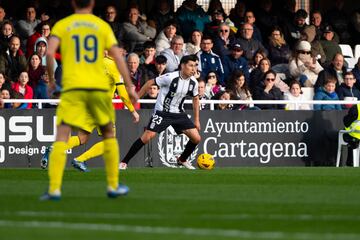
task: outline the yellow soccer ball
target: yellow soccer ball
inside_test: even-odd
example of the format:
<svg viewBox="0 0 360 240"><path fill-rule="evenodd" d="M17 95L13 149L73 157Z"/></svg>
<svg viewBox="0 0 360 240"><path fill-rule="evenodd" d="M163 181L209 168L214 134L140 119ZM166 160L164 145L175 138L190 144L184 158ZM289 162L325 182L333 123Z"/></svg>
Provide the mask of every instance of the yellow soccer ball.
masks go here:
<svg viewBox="0 0 360 240"><path fill-rule="evenodd" d="M202 153L204 154L200 154L197 159L197 164L200 169L208 170L212 170L215 166L215 160L212 155L207 153Z"/></svg>

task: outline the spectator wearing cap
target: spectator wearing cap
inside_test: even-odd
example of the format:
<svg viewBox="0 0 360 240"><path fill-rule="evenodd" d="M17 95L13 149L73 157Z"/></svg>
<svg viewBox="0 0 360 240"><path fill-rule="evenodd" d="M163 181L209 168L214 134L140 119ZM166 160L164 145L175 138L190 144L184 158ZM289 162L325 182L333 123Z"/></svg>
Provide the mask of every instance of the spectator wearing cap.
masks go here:
<svg viewBox="0 0 360 240"><path fill-rule="evenodd" d="M220 23L217 35L213 38L214 42L213 52L218 55L219 55L222 61L223 61L225 56L231 53L230 48L231 44L235 41L235 37L234 36L231 32L230 30L230 26L225 23Z"/></svg>
<svg viewBox="0 0 360 240"><path fill-rule="evenodd" d="M235 70L241 70L245 76L245 80L248 81L249 79L249 71L248 62L245 57L242 56L244 52L239 42L234 42L231 46L230 48L231 50L229 54L225 56L223 63L224 69L225 80L227 83L227 81L231 75Z"/></svg>
<svg viewBox="0 0 360 240"><path fill-rule="evenodd" d="M204 35L206 35L211 37L214 39L218 34L220 26L218 26L222 23L224 23L225 17L226 17L224 12L222 10L216 9L210 14L212 21L206 24L204 30Z"/></svg>
<svg viewBox="0 0 360 240"><path fill-rule="evenodd" d="M328 65L332 62L330 62L334 57L337 53L341 53L341 49L339 45L335 40L334 42L334 31L331 25L327 25L324 29L323 38L320 42L324 51L326 58L325 65Z"/></svg>
<svg viewBox="0 0 360 240"><path fill-rule="evenodd" d="M303 9L300 9L295 12L294 18L292 22L285 23L284 30L284 34L286 42L290 45L292 49L300 39L301 35L301 33L304 29L306 26L306 18L308 17L308 13Z"/></svg>
<svg viewBox="0 0 360 240"><path fill-rule="evenodd" d="M210 71L212 71L216 72L219 77L219 83L224 86L224 72L222 62L219 56L212 51L213 46L213 42L212 38L208 36L204 36L201 41L200 45L201 49L197 54L199 61L198 69L201 73L201 78L205 79L205 78Z"/></svg>
<svg viewBox="0 0 360 240"><path fill-rule="evenodd" d="M155 64L150 66L149 65L147 69L148 73L148 79L153 79L166 73L167 73L166 68L167 63L167 59L165 56L161 55L160 55L155 58Z"/></svg>
<svg viewBox="0 0 360 240"><path fill-rule="evenodd" d="M248 59L246 60L250 60L253 58L257 51L261 50L265 52L267 56L268 52L266 48L265 48L261 42L253 38L253 34L254 30L252 25L249 23L245 23L238 32L240 35L239 42L243 49L245 54L243 55Z"/></svg>
<svg viewBox="0 0 360 240"><path fill-rule="evenodd" d="M167 64L166 69L168 72L172 72L178 69L180 62L181 58L185 55L185 53L183 49L184 41L182 37L183 36L177 35L172 39L170 48L168 48L162 51L160 54L161 55L165 56L167 59Z"/></svg>
<svg viewBox="0 0 360 240"><path fill-rule="evenodd" d="M323 69L322 67L316 59L316 58L311 55L311 44L307 41L300 41L296 46L294 55L292 59L289 64L289 70L292 77L297 80L301 82L302 86L309 87L313 87L317 81L318 75Z"/></svg>
<svg viewBox="0 0 360 240"><path fill-rule="evenodd" d="M170 21L166 22L163 30L161 30L157 37L155 41L156 47L156 52L159 53L164 50L171 47L171 41L172 40L175 35L176 37L177 29L177 25L175 21L173 20L168 20Z"/></svg>

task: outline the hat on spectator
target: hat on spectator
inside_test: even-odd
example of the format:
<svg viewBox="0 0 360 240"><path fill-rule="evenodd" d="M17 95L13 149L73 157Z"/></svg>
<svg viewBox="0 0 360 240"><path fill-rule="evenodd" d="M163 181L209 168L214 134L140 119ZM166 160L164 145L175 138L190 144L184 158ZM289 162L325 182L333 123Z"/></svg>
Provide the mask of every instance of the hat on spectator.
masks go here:
<svg viewBox="0 0 360 240"><path fill-rule="evenodd" d="M242 46L241 45L238 41L236 41L232 43L230 48L233 49L238 49L243 50Z"/></svg>
<svg viewBox="0 0 360 240"><path fill-rule="evenodd" d="M297 46L296 49L298 51L311 51L311 44L307 41L300 41Z"/></svg>
<svg viewBox="0 0 360 240"><path fill-rule="evenodd" d="M327 25L324 29L324 33L329 32L334 32L334 31L331 25Z"/></svg>
<svg viewBox="0 0 360 240"><path fill-rule="evenodd" d="M155 62L158 64L166 64L167 62L167 58L166 57L162 55L158 55L155 59Z"/></svg>

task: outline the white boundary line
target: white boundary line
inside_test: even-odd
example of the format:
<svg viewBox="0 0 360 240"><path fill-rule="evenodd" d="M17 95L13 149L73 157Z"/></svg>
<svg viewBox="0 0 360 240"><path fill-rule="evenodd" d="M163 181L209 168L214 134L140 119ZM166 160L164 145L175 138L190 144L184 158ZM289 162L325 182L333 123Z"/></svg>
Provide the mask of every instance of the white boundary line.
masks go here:
<svg viewBox="0 0 360 240"><path fill-rule="evenodd" d="M203 215L191 216L191 218L200 219L198 220L205 219L232 220L255 220L257 219L268 220L301 221L360 221L360 216L356 215L320 215L302 214L298 215L284 214L201 214ZM167 219L170 217L166 215L156 214L148 214L126 213L103 213L81 212L62 212L20 211L15 212L0 212L2 216L8 215L9 216L36 217L77 217L87 219L150 219L154 220L159 219ZM180 214L179 218L183 218L184 216ZM172 215L171 218L175 218Z"/></svg>
<svg viewBox="0 0 360 240"><path fill-rule="evenodd" d="M259 232L230 229L214 229L192 228L161 227L141 226L136 226L117 224L105 224L83 223L59 222L54 222L48 221L44 222L38 221L14 221L0 220L0 227L28 228L33 229L37 228L46 229L52 228L59 229L97 231L125 232L129 232L141 234L166 234L200 236L210 236L234 238L244 238L267 239L284 239L307 240L319 239L336 240L340 239L343 240L356 240L360 238L360 234L352 233L318 233L296 232L281 232L277 231Z"/></svg>

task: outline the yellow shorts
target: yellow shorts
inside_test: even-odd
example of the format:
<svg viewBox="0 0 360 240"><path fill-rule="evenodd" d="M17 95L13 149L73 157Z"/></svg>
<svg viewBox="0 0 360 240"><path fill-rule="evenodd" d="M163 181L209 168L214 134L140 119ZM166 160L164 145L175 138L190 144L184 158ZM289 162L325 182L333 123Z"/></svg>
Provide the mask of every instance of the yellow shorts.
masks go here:
<svg viewBox="0 0 360 240"><path fill-rule="evenodd" d="M81 129L90 133L92 132L95 127L100 126L104 126L111 122L114 123L115 121L115 114L112 102L111 96L106 91L88 90L73 90L62 93L60 99L60 103L58 107L56 112L57 118L57 126L63 123L78 129Z"/></svg>

